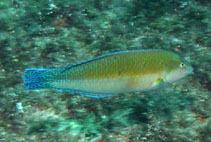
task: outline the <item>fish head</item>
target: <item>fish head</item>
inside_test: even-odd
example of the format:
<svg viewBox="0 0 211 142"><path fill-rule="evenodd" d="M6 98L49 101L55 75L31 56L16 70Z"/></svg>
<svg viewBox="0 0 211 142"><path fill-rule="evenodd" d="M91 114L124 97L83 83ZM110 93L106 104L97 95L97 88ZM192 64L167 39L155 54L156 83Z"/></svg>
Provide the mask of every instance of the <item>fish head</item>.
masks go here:
<svg viewBox="0 0 211 142"><path fill-rule="evenodd" d="M165 81L168 82L173 82L182 78L192 73L193 72L193 68L190 63L180 56L176 54L174 54L172 59L167 65L166 70L167 68L166 72Z"/></svg>

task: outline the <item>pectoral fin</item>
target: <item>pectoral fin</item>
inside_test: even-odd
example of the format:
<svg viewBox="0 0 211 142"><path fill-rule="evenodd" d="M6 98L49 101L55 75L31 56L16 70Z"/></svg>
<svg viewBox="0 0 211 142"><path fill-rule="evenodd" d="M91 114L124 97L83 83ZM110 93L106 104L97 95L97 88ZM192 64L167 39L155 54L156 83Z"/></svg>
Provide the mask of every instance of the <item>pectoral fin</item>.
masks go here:
<svg viewBox="0 0 211 142"><path fill-rule="evenodd" d="M153 82L152 87L155 87L163 83L164 82L163 78L159 78Z"/></svg>

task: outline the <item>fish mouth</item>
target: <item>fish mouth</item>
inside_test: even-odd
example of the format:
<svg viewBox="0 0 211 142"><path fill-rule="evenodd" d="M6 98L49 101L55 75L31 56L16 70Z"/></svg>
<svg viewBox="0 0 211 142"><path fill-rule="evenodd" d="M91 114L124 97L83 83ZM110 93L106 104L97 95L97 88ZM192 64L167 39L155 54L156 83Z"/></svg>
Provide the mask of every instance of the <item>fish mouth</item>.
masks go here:
<svg viewBox="0 0 211 142"><path fill-rule="evenodd" d="M187 75L190 74L194 74L194 68L190 66L189 68L188 66L189 71L186 73Z"/></svg>

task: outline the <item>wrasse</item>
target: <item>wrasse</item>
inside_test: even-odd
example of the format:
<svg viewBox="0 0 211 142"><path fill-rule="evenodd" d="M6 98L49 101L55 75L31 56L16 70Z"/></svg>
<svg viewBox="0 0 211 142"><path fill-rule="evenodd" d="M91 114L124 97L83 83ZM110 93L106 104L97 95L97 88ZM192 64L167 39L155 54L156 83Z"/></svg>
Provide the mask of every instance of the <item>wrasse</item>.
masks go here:
<svg viewBox="0 0 211 142"><path fill-rule="evenodd" d="M65 68L41 69L32 68L24 70L24 85L26 90L31 90L48 88L68 92L80 94L86 96L99 98L111 96L115 94L130 92L141 91L145 91L156 87L163 83L168 82L173 82L191 73L193 70L192 66L183 58L177 54L169 51L156 49L151 49L147 50L140 50L124 51L107 54L102 56L75 64Z"/></svg>

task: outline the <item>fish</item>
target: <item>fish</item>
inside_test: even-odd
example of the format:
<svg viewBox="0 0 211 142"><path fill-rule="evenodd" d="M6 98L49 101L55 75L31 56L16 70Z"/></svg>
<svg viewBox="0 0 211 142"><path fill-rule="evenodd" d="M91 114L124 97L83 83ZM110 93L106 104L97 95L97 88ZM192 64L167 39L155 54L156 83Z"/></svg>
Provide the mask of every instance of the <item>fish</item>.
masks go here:
<svg viewBox="0 0 211 142"><path fill-rule="evenodd" d="M156 88L162 84L167 83L171 83L188 75L193 72L193 68L190 63L186 61L183 57L174 52L160 49L147 49L143 50L139 49L140 50L133 50L121 51L107 54L74 64L70 66L66 67L48 69L32 68L28 68L24 70L24 86L26 90L52 89L64 92L79 94L85 96L97 98L101 98L113 96L117 94L134 92L138 92L147 91Z"/></svg>

